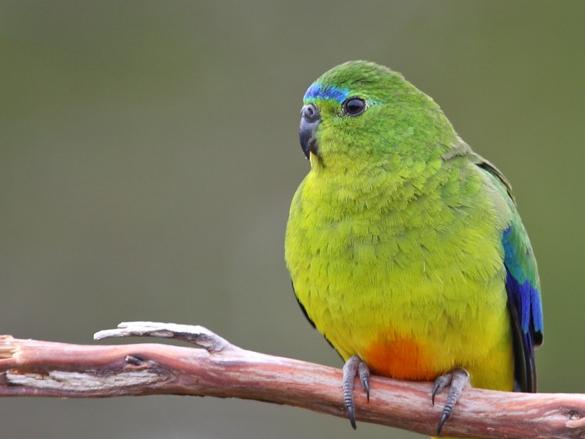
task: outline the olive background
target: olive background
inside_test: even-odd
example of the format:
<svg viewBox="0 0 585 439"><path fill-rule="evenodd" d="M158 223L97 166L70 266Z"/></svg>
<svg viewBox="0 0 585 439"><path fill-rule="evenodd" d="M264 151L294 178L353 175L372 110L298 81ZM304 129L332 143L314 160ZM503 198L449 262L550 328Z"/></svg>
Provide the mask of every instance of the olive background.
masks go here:
<svg viewBox="0 0 585 439"><path fill-rule="evenodd" d="M309 84L326 69L349 59L368 59L393 67L439 102L460 134L473 148L497 164L512 182L540 264L545 307L545 345L537 352L541 391L585 392L583 253L585 245L584 217L583 126L585 111L585 3L581 1L322 1L64 1L2 0L0 12L0 334L92 344L91 333L129 319L203 324L245 348L339 366L337 355L305 321L294 300L283 258L283 235L291 196L309 167L298 146L297 129L302 95ZM354 433L346 420L292 408L247 401L161 396L96 400L0 399L2 437L37 438L362 438L410 438L418 435L361 423Z"/></svg>

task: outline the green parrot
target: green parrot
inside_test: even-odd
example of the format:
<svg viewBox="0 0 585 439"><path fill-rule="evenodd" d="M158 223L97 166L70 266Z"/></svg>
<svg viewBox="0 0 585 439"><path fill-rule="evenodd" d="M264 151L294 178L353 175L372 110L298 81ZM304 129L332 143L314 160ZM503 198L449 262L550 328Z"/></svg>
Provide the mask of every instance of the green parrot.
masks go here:
<svg viewBox="0 0 585 439"><path fill-rule="evenodd" d="M448 387L448 396L437 427L438 435L467 385L497 390L535 392L536 384L534 348L543 342L543 321L539 279L535 257L506 178L494 165L477 154L459 137L438 104L392 70L368 61L351 61L330 69L309 87L304 97L299 134L302 149L310 163L310 171L301 183L292 199L285 240L285 256L296 297L306 317L344 359L343 396L348 416L355 429L353 383L356 375L369 395L369 372L398 379L435 382L431 398Z"/></svg>

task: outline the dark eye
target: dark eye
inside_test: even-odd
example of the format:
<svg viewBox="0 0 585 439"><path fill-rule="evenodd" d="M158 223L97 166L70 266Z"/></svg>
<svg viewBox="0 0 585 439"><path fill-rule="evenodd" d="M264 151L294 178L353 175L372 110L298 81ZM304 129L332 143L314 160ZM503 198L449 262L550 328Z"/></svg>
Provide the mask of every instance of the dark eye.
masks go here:
<svg viewBox="0 0 585 439"><path fill-rule="evenodd" d="M353 97L345 100L342 105L343 113L350 116L357 116L361 114L365 111L366 107L366 102L361 98L357 97Z"/></svg>

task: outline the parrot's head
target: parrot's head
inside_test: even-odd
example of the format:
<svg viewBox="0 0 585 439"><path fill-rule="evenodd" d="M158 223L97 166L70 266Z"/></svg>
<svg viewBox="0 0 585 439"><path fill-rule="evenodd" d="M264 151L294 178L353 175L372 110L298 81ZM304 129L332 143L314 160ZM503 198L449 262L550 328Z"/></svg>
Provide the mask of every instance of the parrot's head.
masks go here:
<svg viewBox="0 0 585 439"><path fill-rule="evenodd" d="M345 170L352 168L362 171L369 166L384 166L388 168L402 166L405 162L428 161L438 157L450 148L456 135L451 125L437 104L429 97L404 79L402 75L375 63L363 61L350 61L335 67L325 73L310 86L304 95L299 132L300 143L305 156L310 159L312 168L336 168Z"/></svg>

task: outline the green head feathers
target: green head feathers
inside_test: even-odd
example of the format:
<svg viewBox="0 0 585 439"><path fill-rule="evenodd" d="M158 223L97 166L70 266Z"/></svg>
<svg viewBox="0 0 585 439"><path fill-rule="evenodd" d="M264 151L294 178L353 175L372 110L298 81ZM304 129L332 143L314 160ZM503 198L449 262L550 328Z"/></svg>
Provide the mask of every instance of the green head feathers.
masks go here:
<svg viewBox="0 0 585 439"><path fill-rule="evenodd" d="M335 67L325 73L309 87L304 97L304 104L301 114L300 139L305 154L310 157L313 168L353 167L359 169L384 163L386 167L398 162L404 167L404 161L417 157L428 160L439 157L454 144L455 132L438 105L429 97L404 79L402 75L375 63L363 61L350 61Z"/></svg>

